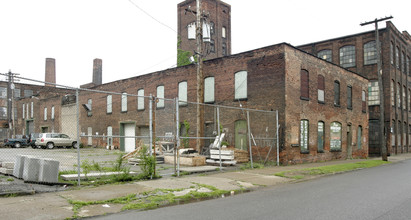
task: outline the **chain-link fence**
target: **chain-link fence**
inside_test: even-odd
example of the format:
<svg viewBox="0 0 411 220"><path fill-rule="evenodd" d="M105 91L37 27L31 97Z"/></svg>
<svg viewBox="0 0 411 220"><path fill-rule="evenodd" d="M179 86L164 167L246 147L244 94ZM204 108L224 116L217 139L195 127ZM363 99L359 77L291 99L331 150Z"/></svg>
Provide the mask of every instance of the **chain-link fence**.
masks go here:
<svg viewBox="0 0 411 220"><path fill-rule="evenodd" d="M181 167L188 166L213 165L221 167L250 162L269 162L278 164L278 112L238 107L209 104L201 104L173 99L166 99L157 87L157 96L150 95L142 89L126 88L113 83L101 86L100 90L50 86L37 86L33 96L13 100L13 105L16 110L17 117L9 131L9 139L4 141L5 148L1 148L0 161L7 162L15 162L13 173L17 169L22 172L13 174L25 180L51 183L60 181L62 172L68 175L67 179L74 180L80 184L83 178L115 172L121 173L120 165L128 167L127 172L138 174L141 170L138 165L142 163L140 153L142 148L147 148L150 155L154 155L158 164L156 171L159 175L179 174ZM26 144L16 138L20 135L33 136ZM33 173L32 177L26 176Z"/></svg>

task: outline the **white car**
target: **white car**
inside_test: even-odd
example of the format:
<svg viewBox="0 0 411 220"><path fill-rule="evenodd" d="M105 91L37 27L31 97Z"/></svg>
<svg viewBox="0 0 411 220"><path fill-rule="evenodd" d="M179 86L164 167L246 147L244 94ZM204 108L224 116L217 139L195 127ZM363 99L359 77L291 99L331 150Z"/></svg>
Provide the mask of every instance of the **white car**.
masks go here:
<svg viewBox="0 0 411 220"><path fill-rule="evenodd" d="M55 147L63 147L70 148L72 147L77 148L77 140L74 139L69 137L68 135L60 133L40 133L38 138L36 140L35 145L39 146L43 148L52 149Z"/></svg>

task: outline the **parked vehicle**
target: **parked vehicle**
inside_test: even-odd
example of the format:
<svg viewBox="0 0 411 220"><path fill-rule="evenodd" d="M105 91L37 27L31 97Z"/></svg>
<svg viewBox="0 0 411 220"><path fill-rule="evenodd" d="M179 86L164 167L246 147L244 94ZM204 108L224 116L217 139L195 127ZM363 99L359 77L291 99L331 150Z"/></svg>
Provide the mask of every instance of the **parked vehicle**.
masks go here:
<svg viewBox="0 0 411 220"><path fill-rule="evenodd" d="M41 148L35 144L37 138L39 137L40 133L31 133L30 136L30 141L29 145L33 148Z"/></svg>
<svg viewBox="0 0 411 220"><path fill-rule="evenodd" d="M40 133L38 138L36 140L34 144L43 148L52 149L55 147L63 147L70 148L72 147L77 148L77 140L74 139L69 137L68 135L60 133Z"/></svg>
<svg viewBox="0 0 411 220"><path fill-rule="evenodd" d="M30 136L22 135L16 135L16 138L5 139L4 142L4 146L9 146L13 148L18 148L23 147L30 146L30 142L31 142Z"/></svg>

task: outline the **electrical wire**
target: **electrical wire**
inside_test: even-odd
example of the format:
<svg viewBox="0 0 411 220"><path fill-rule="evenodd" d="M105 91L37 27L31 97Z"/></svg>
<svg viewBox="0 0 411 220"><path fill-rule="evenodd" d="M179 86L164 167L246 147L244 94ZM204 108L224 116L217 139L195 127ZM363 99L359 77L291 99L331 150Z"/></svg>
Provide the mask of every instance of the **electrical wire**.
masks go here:
<svg viewBox="0 0 411 220"><path fill-rule="evenodd" d="M131 0L128 1L141 11L154 20L160 24L166 27L176 33L178 32L169 26L160 21L153 16L151 15L140 7L134 2Z"/></svg>

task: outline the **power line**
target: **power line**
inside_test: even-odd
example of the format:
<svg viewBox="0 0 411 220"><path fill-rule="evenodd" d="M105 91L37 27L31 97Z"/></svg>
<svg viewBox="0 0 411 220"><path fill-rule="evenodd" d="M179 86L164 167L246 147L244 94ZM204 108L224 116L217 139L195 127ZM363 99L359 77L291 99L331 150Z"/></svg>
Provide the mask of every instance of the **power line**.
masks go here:
<svg viewBox="0 0 411 220"><path fill-rule="evenodd" d="M151 18L160 24L166 27L176 33L178 32L169 26L160 21L154 17L144 10L131 0L128 1L131 3L137 8Z"/></svg>

